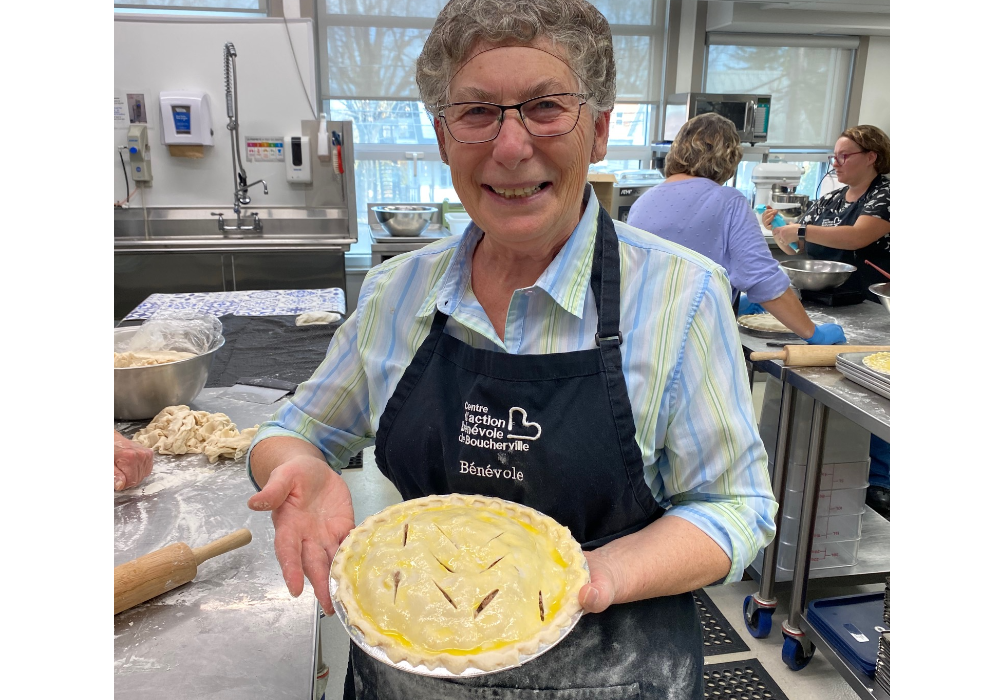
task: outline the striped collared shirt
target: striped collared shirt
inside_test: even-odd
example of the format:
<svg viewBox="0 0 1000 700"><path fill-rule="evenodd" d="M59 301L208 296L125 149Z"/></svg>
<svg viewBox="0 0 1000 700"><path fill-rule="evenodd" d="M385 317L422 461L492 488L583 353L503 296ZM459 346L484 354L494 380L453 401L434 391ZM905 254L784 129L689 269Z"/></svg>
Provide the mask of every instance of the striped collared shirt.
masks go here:
<svg viewBox="0 0 1000 700"><path fill-rule="evenodd" d="M760 549L773 539L776 509L766 466L766 454L756 426L741 346L729 299L729 283L723 268L697 253L616 221L621 269L621 317L623 369L648 486L667 514L684 518L708 534L733 560L726 582L738 580ZM332 467L339 469L358 451L373 444L379 420L397 384L427 334L437 309L450 316L444 331L475 348L518 354L544 354L593 349L598 313L589 283L599 209L592 192L579 225L534 285L513 292L502 341L471 289L472 254L483 233L474 223L463 233L392 258L369 272L360 291L357 309L334 335L326 359L271 420L261 426L253 443L279 434L306 439L320 449Z"/></svg>

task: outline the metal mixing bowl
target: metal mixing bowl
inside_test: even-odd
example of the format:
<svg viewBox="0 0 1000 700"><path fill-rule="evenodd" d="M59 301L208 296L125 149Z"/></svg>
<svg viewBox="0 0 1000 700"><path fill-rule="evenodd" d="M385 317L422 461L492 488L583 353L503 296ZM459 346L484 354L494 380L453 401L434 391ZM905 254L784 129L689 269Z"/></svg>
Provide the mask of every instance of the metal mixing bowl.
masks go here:
<svg viewBox="0 0 1000 700"><path fill-rule="evenodd" d="M779 263L781 267L787 274L793 286L801 290L819 291L836 288L844 283L857 268L850 264L838 262L821 260L787 260Z"/></svg>
<svg viewBox="0 0 1000 700"><path fill-rule="evenodd" d="M377 221L388 230L391 235L409 237L418 236L426 230L430 224L433 215L438 209L432 206L406 205L388 205L372 207Z"/></svg>
<svg viewBox="0 0 1000 700"><path fill-rule="evenodd" d="M164 408L172 405L189 404L205 386L214 355L224 345L225 339L221 337L217 346L204 354L176 362L158 365L114 369L114 418L130 420L151 418ZM120 353L140 326L113 329L115 350Z"/></svg>
<svg viewBox="0 0 1000 700"><path fill-rule="evenodd" d="M771 193L771 207L779 211L787 223L798 223L808 208L810 200L808 195L802 195L791 193Z"/></svg>
<svg viewBox="0 0 1000 700"><path fill-rule="evenodd" d="M890 285L889 281L884 283L879 283L869 286L869 291L877 297L889 312L890 310Z"/></svg>

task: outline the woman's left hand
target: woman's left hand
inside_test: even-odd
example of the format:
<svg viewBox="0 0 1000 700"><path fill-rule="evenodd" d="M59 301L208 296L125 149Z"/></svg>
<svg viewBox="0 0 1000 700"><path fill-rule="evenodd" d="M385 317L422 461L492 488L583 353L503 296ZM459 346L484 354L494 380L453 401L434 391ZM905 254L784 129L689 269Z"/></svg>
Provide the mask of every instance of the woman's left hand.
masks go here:
<svg viewBox="0 0 1000 700"><path fill-rule="evenodd" d="M792 224L772 229L772 235L774 240L782 251L788 254L793 255L802 252L802 242L798 240L798 224ZM794 249L788 244L795 243L797 249Z"/></svg>
<svg viewBox="0 0 1000 700"><path fill-rule="evenodd" d="M586 612L604 612L615 600L616 594L620 587L619 578L620 574L613 565L610 557L602 554L601 549L588 552L584 552L588 564L590 575L590 582L584 585L579 592L579 601Z"/></svg>

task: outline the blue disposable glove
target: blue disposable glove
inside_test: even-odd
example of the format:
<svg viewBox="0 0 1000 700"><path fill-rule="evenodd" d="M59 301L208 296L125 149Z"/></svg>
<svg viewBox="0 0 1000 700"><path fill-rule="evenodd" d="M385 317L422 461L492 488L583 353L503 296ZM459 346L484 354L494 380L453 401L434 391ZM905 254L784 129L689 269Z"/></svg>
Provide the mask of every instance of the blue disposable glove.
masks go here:
<svg viewBox="0 0 1000 700"><path fill-rule="evenodd" d="M765 309L760 304L754 303L750 303L745 293L741 293L740 295L738 311L739 315L749 315L766 313Z"/></svg>
<svg viewBox="0 0 1000 700"><path fill-rule="evenodd" d="M846 338L842 326L832 323L817 325L814 333L811 338L805 339L807 343L813 345L830 345L846 343Z"/></svg>

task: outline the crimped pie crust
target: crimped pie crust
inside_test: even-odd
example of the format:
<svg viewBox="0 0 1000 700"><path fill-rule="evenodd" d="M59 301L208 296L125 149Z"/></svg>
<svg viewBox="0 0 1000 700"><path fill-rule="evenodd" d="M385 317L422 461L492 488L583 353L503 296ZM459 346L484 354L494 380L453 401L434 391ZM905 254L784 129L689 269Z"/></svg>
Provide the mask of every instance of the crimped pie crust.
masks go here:
<svg viewBox="0 0 1000 700"><path fill-rule="evenodd" d="M348 534L334 558L330 575L338 582L337 596L349 619L370 645L380 647L395 664L405 660L413 666L441 667L457 675L472 667L486 672L519 664L519 656L535 654L541 644L553 644L580 609L578 591L590 579L582 549L567 529L548 516L506 500L490 497L455 494L444 496L435 495L398 503L366 519Z"/></svg>

